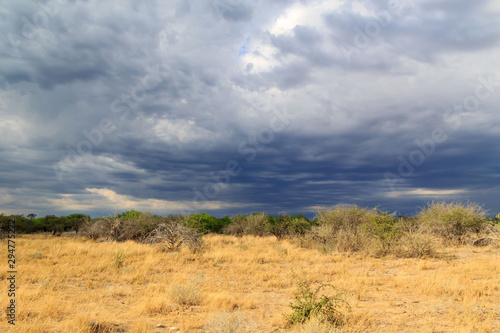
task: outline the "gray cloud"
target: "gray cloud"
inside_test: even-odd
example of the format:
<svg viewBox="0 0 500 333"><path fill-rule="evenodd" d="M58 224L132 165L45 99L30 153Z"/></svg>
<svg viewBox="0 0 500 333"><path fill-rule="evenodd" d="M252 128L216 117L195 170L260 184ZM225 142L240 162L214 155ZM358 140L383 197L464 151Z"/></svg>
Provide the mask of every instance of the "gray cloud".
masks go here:
<svg viewBox="0 0 500 333"><path fill-rule="evenodd" d="M136 208L165 214L196 209L220 215L258 211L270 213L308 211L314 206L350 202L362 205L380 205L407 213L430 199L477 200L495 212L500 202L491 194L498 190L498 148L500 78L491 75L498 72L498 18L500 7L493 1L444 1L404 2L396 9L387 1L332 2L223 0L205 1L129 1L118 4L94 1L58 1L52 11L29 1L12 2L0 10L2 38L0 46L0 125L3 135L0 145L0 206L5 213L65 214L80 211L96 216ZM425 158L408 177L397 173L403 158L408 163L417 155ZM438 128L447 138L433 145L432 153L418 153ZM365 44L356 43L376 21L381 27ZM227 175L228 162L233 161L242 169L237 175ZM384 177L388 171L398 178L391 188ZM461 111L454 110L457 103L464 105Z"/></svg>

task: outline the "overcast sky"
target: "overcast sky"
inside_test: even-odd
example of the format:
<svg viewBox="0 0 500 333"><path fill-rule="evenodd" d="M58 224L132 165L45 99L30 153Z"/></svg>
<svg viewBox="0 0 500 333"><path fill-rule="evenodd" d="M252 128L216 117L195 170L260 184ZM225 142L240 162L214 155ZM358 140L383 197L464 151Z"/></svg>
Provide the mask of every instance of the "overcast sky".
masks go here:
<svg viewBox="0 0 500 333"><path fill-rule="evenodd" d="M219 216L253 212L280 213L314 212L315 207L349 203L370 207L379 206L402 213L414 213L418 207L432 200L468 200L482 204L493 214L500 212L500 2L492 0L336 1L252 0L104 1L88 0L21 0L4 2L0 9L0 212L12 214L64 215L80 212L100 217L135 209L164 215L203 211Z"/></svg>

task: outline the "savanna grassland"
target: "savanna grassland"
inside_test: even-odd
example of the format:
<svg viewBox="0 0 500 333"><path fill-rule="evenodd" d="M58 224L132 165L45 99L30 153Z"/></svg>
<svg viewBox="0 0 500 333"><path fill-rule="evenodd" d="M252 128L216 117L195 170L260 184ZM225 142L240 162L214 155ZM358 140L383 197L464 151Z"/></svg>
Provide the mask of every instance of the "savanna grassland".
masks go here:
<svg viewBox="0 0 500 333"><path fill-rule="evenodd" d="M297 279L306 277L313 287L323 283L332 284L336 289L324 289L324 293L342 293L350 308L338 307L344 316L344 325L338 328L339 332L492 332L500 330L500 250L495 244L479 247L461 245L436 248L437 255L414 258L404 258L389 254L381 257L358 252L323 251L302 246L292 239L277 240L274 236L241 236L208 234L203 236L204 248L195 252L186 247L166 252L161 246L130 241L121 242L94 240L77 236L23 235L17 237L17 325L9 325L4 314L0 326L1 332L171 332L171 326L182 332L335 332L337 328L314 319L302 324L288 325L286 318L291 312L290 304L294 299ZM4 286L0 298L0 304L8 305L6 268L0 274Z"/></svg>

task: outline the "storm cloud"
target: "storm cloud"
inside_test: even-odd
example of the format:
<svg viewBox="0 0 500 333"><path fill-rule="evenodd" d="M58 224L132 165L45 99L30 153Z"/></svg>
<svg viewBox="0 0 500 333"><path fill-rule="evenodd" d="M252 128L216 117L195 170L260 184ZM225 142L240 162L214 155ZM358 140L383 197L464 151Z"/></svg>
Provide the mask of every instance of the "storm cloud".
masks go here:
<svg viewBox="0 0 500 333"><path fill-rule="evenodd" d="M313 212L315 207L347 203L385 208L409 214L429 200L470 200L483 204L493 214L499 211L500 162L500 72L498 61L500 54L500 7L496 1L314 1L192 0L164 1L24 0L6 3L0 10L0 117L0 208L3 213L63 215L79 211L97 217L136 208L162 214L206 211L218 216L259 211L271 214Z"/></svg>

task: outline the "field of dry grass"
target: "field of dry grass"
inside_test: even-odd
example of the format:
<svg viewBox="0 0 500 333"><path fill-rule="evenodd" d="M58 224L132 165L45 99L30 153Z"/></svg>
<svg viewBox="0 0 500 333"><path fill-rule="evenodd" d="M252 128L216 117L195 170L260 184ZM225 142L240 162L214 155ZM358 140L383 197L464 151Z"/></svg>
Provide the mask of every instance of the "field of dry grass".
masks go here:
<svg viewBox="0 0 500 333"><path fill-rule="evenodd" d="M171 327L175 327L181 332L229 332L231 327L237 332L331 332L315 324L286 327L285 315L291 313L290 303L297 288L291 275L304 273L313 284L332 283L338 292L343 292L352 310L342 309L347 323L340 331L345 332L500 332L500 249L489 246L482 248L465 247L440 249L440 257L426 259L374 258L360 254L324 253L317 250L300 248L287 241L278 241L273 237L266 237L209 235L204 237L205 251L195 254L184 248L177 252L162 252L155 246L131 242L98 242L75 237L56 237L40 235L24 235L16 240L18 324L13 329L2 312L1 332L172 332ZM4 285L0 298L0 304L8 305L6 260L0 275ZM156 328L161 323L166 328Z"/></svg>

